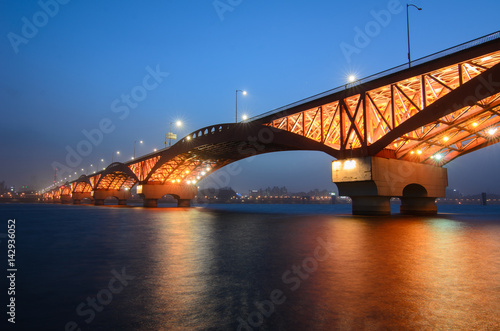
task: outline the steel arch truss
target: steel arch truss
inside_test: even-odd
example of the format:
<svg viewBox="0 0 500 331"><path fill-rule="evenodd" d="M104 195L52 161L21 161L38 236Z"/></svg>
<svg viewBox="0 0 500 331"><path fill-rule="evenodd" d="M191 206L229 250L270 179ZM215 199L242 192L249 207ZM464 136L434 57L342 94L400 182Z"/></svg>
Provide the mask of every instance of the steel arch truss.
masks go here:
<svg viewBox="0 0 500 331"><path fill-rule="evenodd" d="M92 191L93 187L91 183L91 179L94 177L88 177L84 175L83 175L76 181L71 183L71 189L73 193L88 193Z"/></svg>
<svg viewBox="0 0 500 331"><path fill-rule="evenodd" d="M308 109L274 119L264 124L314 140L339 151L341 156L350 155L346 153L349 149L356 155L381 155L395 158L442 165L461 155L498 141L500 114L500 80L498 76L500 57L500 50L491 53L423 73L365 91L363 85L358 85L339 93L337 99ZM415 127L414 117L421 119L425 115L427 121ZM438 118L432 118L444 108L448 111ZM432 106L441 100L447 101L438 103L441 109ZM400 126L404 126L406 131L396 130ZM492 73L496 78L492 80ZM453 97L445 98L449 94ZM388 136L393 138L387 141Z"/></svg>
<svg viewBox="0 0 500 331"><path fill-rule="evenodd" d="M108 166L103 172L99 174L99 178L94 186L94 190L114 190L129 189L133 187L138 181L137 177L127 165L121 163L115 162Z"/></svg>
<svg viewBox="0 0 500 331"><path fill-rule="evenodd" d="M330 148L305 138L298 139L287 131L273 130L265 126L248 123L239 124L224 124L207 127L192 133L170 148L161 152L161 157L151 170L149 175L140 183L155 184L178 183L195 184L211 173L231 163L253 155L278 151L295 150L319 150L331 154L336 152ZM258 142L259 136L266 135L265 142ZM262 130L266 131L265 135Z"/></svg>

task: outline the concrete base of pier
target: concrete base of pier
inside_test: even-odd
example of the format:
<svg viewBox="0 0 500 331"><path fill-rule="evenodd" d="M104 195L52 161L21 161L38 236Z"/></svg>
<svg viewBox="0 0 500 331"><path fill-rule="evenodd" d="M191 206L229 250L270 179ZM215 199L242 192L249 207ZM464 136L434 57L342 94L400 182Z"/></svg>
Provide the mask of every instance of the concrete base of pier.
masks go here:
<svg viewBox="0 0 500 331"><path fill-rule="evenodd" d="M194 185L178 184L171 183L173 184L148 184L138 185L137 189L137 193L144 198L144 207L157 207L157 200L161 198L165 195L170 195L174 197L177 201L177 207L191 207L191 200L194 199L197 193L197 187Z"/></svg>
<svg viewBox="0 0 500 331"><path fill-rule="evenodd" d="M338 185L340 196L350 196L352 200L352 213L356 215L390 215L390 197L399 197L402 203L399 211L404 214L428 215L437 214L436 197L445 197L445 189L448 184L447 175L447 169L441 167L425 164L399 160L376 157L366 157L344 160L337 160L332 163L332 181Z"/></svg>

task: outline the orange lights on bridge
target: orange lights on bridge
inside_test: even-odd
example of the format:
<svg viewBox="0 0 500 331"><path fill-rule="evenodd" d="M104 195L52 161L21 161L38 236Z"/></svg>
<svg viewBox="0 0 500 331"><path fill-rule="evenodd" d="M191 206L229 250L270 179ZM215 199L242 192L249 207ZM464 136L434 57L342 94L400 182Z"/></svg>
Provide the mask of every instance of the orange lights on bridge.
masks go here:
<svg viewBox="0 0 500 331"><path fill-rule="evenodd" d="M334 171L347 170L351 170L356 168L356 161L354 160L341 160L337 161L333 161L332 164L332 170Z"/></svg>

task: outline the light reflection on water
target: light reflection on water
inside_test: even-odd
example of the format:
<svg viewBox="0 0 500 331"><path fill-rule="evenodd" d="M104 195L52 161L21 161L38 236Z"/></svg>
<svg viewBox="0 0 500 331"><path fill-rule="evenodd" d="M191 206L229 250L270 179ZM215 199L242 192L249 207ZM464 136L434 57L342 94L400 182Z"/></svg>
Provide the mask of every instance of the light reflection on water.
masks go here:
<svg viewBox="0 0 500 331"><path fill-rule="evenodd" d="M499 208L493 206L460 214L456 210L431 218L394 216L390 218L366 217L332 214L344 207L329 206L331 214L310 214L310 207L298 207L276 206L273 213L243 213L231 206L232 211L198 209L158 209L41 205L2 205L0 211L3 219L16 217L18 224L19 262L20 268L18 300L27 304L18 308L18 326L63 330L67 321L74 321L84 330L278 330L311 330L500 329L500 233ZM123 267L135 277L88 325L75 311L77 306L106 287L112 275L109 271ZM272 292L282 293L280 304L258 308L259 303L272 302ZM321 261L315 258L319 253L327 258ZM328 249L321 242L329 243Z"/></svg>

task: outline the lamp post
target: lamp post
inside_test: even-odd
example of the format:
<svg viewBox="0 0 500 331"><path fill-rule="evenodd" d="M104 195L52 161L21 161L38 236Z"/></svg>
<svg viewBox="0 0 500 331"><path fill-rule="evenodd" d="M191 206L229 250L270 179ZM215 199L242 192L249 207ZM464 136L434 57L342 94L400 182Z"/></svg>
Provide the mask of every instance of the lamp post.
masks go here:
<svg viewBox="0 0 500 331"><path fill-rule="evenodd" d="M114 161L114 153L112 153L112 164ZM116 154L119 155L120 155L120 151L116 151Z"/></svg>
<svg viewBox="0 0 500 331"><path fill-rule="evenodd" d="M242 92L243 95L246 95L247 93L246 91L242 90L236 90L236 108L235 106L236 111L235 122L238 123L238 114L237 116L238 110L237 112L238 108L238 92Z"/></svg>
<svg viewBox="0 0 500 331"><path fill-rule="evenodd" d="M345 88L346 90L349 84L353 84L355 83L357 79L355 75L354 74L350 74L347 78L347 83L345 84Z"/></svg>
<svg viewBox="0 0 500 331"><path fill-rule="evenodd" d="M411 62L410 43L410 38L409 21L409 7L412 6L419 10L420 11L423 9L413 4L407 4L406 8L407 18L407 31L408 49L408 53L409 67L411 67Z"/></svg>
<svg viewBox="0 0 500 331"><path fill-rule="evenodd" d="M172 132L172 124L174 124L174 122L170 122L169 132L168 133L165 138L165 149L167 145L167 137L168 139L168 146L171 146L171 139L177 139L177 136L173 133ZM182 126L182 122L179 120L175 122L175 125L178 127Z"/></svg>
<svg viewBox="0 0 500 331"><path fill-rule="evenodd" d="M135 149L137 141L134 141L134 146L133 159L135 159ZM141 139L140 144L143 144L143 142Z"/></svg>

